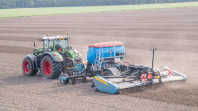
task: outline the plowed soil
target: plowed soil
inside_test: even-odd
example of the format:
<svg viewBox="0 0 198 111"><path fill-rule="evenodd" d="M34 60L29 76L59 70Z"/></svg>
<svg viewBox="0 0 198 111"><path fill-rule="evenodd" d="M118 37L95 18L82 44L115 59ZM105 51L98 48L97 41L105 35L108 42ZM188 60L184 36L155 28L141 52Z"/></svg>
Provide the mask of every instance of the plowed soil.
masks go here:
<svg viewBox="0 0 198 111"><path fill-rule="evenodd" d="M18 18L10 18L0 19L0 103L0 110L84 110L160 110L198 110L198 56L198 7L192 7L190 8L159 9L147 10L141 10L117 12L111 12L80 14L45 16ZM75 85L62 85L58 79L51 80L43 78L39 72L36 76L29 77L23 75L21 65L23 58L27 55L32 53L33 48L33 41L37 40L37 47L42 47L42 42L37 39L41 39L47 32L51 36L65 34L65 30L69 30L70 41L70 45L75 49L79 50L83 57L83 62L86 63L86 54L89 44L99 43L97 42L117 41L126 42L127 48L127 56L123 61L130 61L134 63L151 67L152 53L149 49L157 47L158 49L155 53L155 61L154 68L156 69L162 66L166 66L187 75L188 79L186 83L171 83L160 85L137 88L121 91L121 93L115 95L104 93L94 91L91 87L91 78L84 84L80 78Z"/></svg>

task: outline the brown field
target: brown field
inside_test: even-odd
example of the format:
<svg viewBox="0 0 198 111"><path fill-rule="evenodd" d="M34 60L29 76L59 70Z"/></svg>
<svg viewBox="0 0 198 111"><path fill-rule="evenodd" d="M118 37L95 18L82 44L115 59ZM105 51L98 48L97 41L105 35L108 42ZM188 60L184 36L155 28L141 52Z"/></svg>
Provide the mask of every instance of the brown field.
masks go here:
<svg viewBox="0 0 198 111"><path fill-rule="evenodd" d="M198 7L192 7L190 8L158 9L148 10L141 10L117 12L91 13L85 14L58 15L52 16L45 16L18 18L8 18L0 19L0 103L0 110L84 110L82 111L91 110L155 110L163 111L161 110L198 110L198 36ZM162 85L158 85L154 87L147 87L139 89L135 88L130 91L115 95L98 92L96 92L90 87L91 83L91 79L86 83L81 83L81 80L78 80L78 84L73 85L69 84L65 86L60 83L58 79L52 80L43 78L40 73L33 77L24 76L22 72L21 65L22 60L27 54L31 54L33 49L33 40L40 39L48 33L50 36L59 35L64 35L66 28L69 32L70 40L70 45L75 49L79 50L82 54L84 64L86 61L86 54L89 44L99 43L97 42L116 41L127 42L127 56L124 60L133 62L133 63L147 66L151 66L152 52L148 49L156 47L159 49L155 52L155 62L154 67L166 66L187 75L188 79L187 83L171 83ZM42 42L37 40L37 47L42 47Z"/></svg>

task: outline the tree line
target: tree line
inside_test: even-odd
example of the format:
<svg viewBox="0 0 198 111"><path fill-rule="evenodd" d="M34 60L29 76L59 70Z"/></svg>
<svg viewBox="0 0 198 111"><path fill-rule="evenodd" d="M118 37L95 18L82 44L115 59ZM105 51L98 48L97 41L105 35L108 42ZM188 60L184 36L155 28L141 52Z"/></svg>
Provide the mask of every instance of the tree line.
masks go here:
<svg viewBox="0 0 198 111"><path fill-rule="evenodd" d="M126 5L141 4L145 4L162 3L170 3L183 2L187 2L198 1L198 0L0 0L0 9L15 8L26 8L43 7L57 7L74 6L91 6L114 5Z"/></svg>

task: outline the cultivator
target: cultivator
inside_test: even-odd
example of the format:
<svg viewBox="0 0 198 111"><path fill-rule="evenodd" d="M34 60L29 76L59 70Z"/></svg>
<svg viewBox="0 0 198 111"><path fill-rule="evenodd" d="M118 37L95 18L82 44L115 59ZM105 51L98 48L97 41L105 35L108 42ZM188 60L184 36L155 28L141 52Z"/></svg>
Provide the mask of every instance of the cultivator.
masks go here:
<svg viewBox="0 0 198 111"><path fill-rule="evenodd" d="M171 72L173 75L164 74L166 73L170 72L168 70L166 71L162 71L165 72L163 73L160 73L160 70L159 72L155 72L154 74L151 72L145 73L147 72L137 74L139 72L136 72L136 75L134 73L130 73L132 74L126 76L122 75L116 76L96 76L94 77L94 81L95 87L99 90L103 92L112 93L118 93L119 91L120 90L125 89L142 86L147 85L152 85L154 84L167 82L174 81L186 81L187 79L188 78L184 75L178 72L174 71ZM143 67L136 66L136 68L142 70ZM138 76L141 75L140 77ZM132 70L134 70L133 68Z"/></svg>
<svg viewBox="0 0 198 111"><path fill-rule="evenodd" d="M174 81L185 81L188 79L185 75L178 72L167 67L161 67L161 68L157 70L153 70L153 62L152 63L152 68L132 64L129 62L121 62L121 61L126 55L125 43L117 42L106 42L104 43L100 43L87 46L89 47L87 54L87 59L88 61L86 67L82 63L73 65L75 66L66 74L67 73L62 74L59 78L61 82L65 84L69 82L69 80L71 80L73 85L75 82L75 78L82 77L84 82L85 80L86 82L86 76L93 77L92 87L102 92L111 93L117 93L120 91L119 90L136 87L147 85L151 85L159 83ZM153 53L153 59L152 61L154 61L154 50L156 50L157 49L152 49Z"/></svg>

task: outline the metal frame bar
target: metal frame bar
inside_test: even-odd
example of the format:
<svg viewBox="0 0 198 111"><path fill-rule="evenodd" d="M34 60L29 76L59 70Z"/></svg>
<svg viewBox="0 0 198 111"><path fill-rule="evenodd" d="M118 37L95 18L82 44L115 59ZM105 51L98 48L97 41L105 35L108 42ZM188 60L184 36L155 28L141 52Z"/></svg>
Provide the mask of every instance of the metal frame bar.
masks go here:
<svg viewBox="0 0 198 111"><path fill-rule="evenodd" d="M174 70L172 70L172 72L181 76L185 79L186 82L187 80L187 76L181 73ZM165 67L163 67L164 69L169 70L171 68Z"/></svg>

